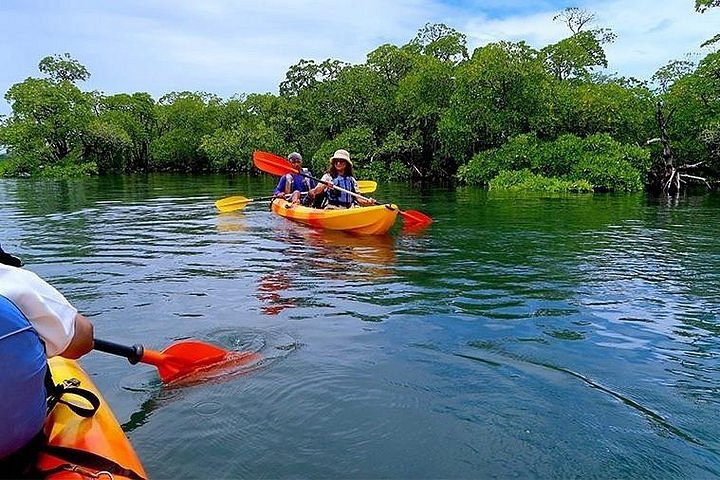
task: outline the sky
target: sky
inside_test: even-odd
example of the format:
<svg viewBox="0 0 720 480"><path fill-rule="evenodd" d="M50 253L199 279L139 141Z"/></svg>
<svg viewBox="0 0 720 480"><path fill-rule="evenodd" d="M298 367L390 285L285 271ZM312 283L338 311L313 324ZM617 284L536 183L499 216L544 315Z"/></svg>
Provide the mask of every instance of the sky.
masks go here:
<svg viewBox="0 0 720 480"><path fill-rule="evenodd" d="M384 43L405 45L425 23L445 23L467 35L469 50L497 40L526 41L537 49L568 36L568 28L552 17L566 6L577 6L596 13L595 27L612 27L618 39L606 48L610 73L647 79L661 66L674 59L698 59L709 52L700 49L700 44L720 32L720 8L701 14L694 12L694 0L581 0L574 3L554 0L244 0L0 0L0 25L3 31L0 46L0 92L30 76L38 76L37 64L45 55L68 52L86 66L93 76L80 88L111 93L145 91L157 98L170 91L197 90L215 93L226 99L236 93L276 92L288 68L300 60L333 58L353 63L363 63L368 53ZM9 113L9 106L0 100L0 114Z"/></svg>

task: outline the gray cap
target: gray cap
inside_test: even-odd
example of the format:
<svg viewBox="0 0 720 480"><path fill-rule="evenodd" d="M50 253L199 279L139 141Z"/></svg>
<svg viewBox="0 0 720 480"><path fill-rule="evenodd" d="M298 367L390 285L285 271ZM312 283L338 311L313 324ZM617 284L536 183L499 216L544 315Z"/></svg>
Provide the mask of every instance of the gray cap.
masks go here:
<svg viewBox="0 0 720 480"><path fill-rule="evenodd" d="M302 161L302 157L300 153L296 152L292 152L292 153L288 155L288 160L291 161L296 159Z"/></svg>

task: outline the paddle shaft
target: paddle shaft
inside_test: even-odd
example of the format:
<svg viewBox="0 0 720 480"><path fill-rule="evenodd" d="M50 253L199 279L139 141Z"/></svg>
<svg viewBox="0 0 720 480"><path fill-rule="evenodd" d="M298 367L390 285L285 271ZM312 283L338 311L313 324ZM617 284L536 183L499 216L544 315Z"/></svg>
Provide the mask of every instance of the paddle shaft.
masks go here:
<svg viewBox="0 0 720 480"><path fill-rule="evenodd" d="M144 353L144 348L142 345L138 344L131 346L127 346L99 339L94 339L94 349L102 352L127 358L131 364L137 364L142 360Z"/></svg>
<svg viewBox="0 0 720 480"><path fill-rule="evenodd" d="M275 199L273 198L277 198L273 195L273 196L262 197L249 199L248 202L259 201L265 201Z"/></svg>

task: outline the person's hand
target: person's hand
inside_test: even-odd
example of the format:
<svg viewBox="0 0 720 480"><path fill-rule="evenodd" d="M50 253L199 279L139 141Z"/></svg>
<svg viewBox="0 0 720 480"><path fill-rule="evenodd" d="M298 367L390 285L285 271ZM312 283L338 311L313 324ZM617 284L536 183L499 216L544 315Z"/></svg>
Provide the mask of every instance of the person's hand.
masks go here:
<svg viewBox="0 0 720 480"><path fill-rule="evenodd" d="M368 199L370 204L373 205L377 205L378 203L375 198L369 197Z"/></svg>

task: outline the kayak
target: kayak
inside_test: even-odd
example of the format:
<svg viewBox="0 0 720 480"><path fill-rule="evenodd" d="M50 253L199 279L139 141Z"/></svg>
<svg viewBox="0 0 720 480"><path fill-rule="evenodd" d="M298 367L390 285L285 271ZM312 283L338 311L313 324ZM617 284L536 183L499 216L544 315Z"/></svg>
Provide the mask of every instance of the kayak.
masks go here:
<svg viewBox="0 0 720 480"><path fill-rule="evenodd" d="M86 400L68 392L63 395L60 402L55 406L46 420L44 430L49 442L38 458L37 467L41 472L47 472L44 478L69 480L94 478L107 478L141 480L148 478L138 457L108 405L104 400L95 386L76 361L55 357L48 360L54 383L91 391L100 400L98 410L90 418L85 418L72 411L63 401L88 408L91 404Z"/></svg>
<svg viewBox="0 0 720 480"><path fill-rule="evenodd" d="M271 205L272 211L281 216L303 224L318 228L333 230L339 230L359 234L380 235L386 233L395 222L398 212L397 206L392 204L364 207L358 207L347 209L317 209L293 204L281 199L274 199Z"/></svg>

